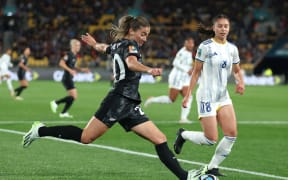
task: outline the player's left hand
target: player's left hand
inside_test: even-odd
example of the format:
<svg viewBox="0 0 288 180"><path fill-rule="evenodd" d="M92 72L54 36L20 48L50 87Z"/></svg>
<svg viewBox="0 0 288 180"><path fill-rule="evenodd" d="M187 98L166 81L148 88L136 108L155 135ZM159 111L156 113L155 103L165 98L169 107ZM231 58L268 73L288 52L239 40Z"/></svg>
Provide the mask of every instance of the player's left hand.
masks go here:
<svg viewBox="0 0 288 180"><path fill-rule="evenodd" d="M245 90L245 85L243 83L240 83L236 84L236 87L235 92L241 94L239 95L243 95Z"/></svg>
<svg viewBox="0 0 288 180"><path fill-rule="evenodd" d="M89 45L91 46L95 46L97 43L95 39L88 33L84 34L86 35L81 35L81 37L82 41L83 41Z"/></svg>
<svg viewBox="0 0 288 180"><path fill-rule="evenodd" d="M148 73L154 76L158 76L162 75L162 68L152 68L148 70Z"/></svg>

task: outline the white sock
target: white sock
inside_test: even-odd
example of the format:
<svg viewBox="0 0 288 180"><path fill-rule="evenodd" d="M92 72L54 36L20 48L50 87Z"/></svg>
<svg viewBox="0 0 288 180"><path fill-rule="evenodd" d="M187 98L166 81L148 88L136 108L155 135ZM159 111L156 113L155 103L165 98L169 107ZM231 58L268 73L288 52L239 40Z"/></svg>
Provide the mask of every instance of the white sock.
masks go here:
<svg viewBox="0 0 288 180"><path fill-rule="evenodd" d="M191 95L188 102L187 103L187 107L186 108L182 107L182 104L181 107L181 119L188 119L188 115L189 115L193 99L193 96Z"/></svg>
<svg viewBox="0 0 288 180"><path fill-rule="evenodd" d="M196 144L203 145L214 145L216 142L210 140L205 137L203 132L197 131L185 131L181 133L182 137L186 140L188 140Z"/></svg>
<svg viewBox="0 0 288 180"><path fill-rule="evenodd" d="M210 162L208 165L208 169L217 168L226 158L230 153L233 146L236 140L236 137L234 137L224 136L217 146L215 152L215 153Z"/></svg>
<svg viewBox="0 0 288 180"><path fill-rule="evenodd" d="M13 91L13 88L11 79L10 78L6 80L7 85L9 90L12 91Z"/></svg>
<svg viewBox="0 0 288 180"><path fill-rule="evenodd" d="M163 95L165 96L161 96L149 98L149 103L164 103L168 104L172 103L171 99L167 96Z"/></svg>

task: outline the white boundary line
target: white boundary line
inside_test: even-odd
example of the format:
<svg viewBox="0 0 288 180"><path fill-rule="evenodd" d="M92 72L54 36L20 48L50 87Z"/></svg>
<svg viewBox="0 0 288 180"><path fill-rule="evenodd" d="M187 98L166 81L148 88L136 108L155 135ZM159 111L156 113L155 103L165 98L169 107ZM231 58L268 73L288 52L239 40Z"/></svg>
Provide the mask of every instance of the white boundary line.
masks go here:
<svg viewBox="0 0 288 180"><path fill-rule="evenodd" d="M245 124L249 125L250 124L255 125L253 124L266 125L288 125L288 121L283 120L281 121L237 121L238 124ZM64 121L52 120L54 121L47 120L49 121L40 121L44 123L62 124L84 124L88 123L88 119L87 121L79 121L75 120L71 121L70 120ZM24 121L0 121L0 125L3 124L33 124L34 121L26 121L22 120ZM159 121L152 121L156 124L179 124L179 122L175 120L176 121L163 121L157 120ZM196 121L191 121L194 123L199 123Z"/></svg>
<svg viewBox="0 0 288 180"><path fill-rule="evenodd" d="M154 158L158 158L158 156L152 154L134 151L129 150L115 147L102 145L94 144L82 144L74 141L59 139L57 138L45 137L46 139L50 139L52 140L75 144L83 146L87 146L94 147L98 148L103 149L130 154L134 155L147 157ZM238 169L225 167L222 167L220 168L229 171L233 171L235 172L249 174L257 176L272 178L277 179L288 180L288 177L278 176L270 174L252 171ZM4 129L0 128L0 132L12 133L13 134L23 135L26 133L22 132L13 130ZM205 165L204 163L186 160L181 159L177 159L181 162L187 163L190 164L199 165L201 166Z"/></svg>

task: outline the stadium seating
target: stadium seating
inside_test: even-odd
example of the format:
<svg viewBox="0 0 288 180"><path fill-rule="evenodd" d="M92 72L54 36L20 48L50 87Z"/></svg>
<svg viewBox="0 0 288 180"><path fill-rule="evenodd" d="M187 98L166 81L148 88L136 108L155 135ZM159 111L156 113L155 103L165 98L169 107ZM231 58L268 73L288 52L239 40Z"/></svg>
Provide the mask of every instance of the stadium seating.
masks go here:
<svg viewBox="0 0 288 180"><path fill-rule="evenodd" d="M147 63L157 66L171 67L171 62L177 51L183 44L184 37L193 36L196 41L196 45L201 42L201 38L197 32L198 23L208 24L216 13L215 6L222 7L223 12L229 16L231 20L231 30L229 38L240 50L241 63L253 64L266 53L268 49L272 47L273 42L283 34L283 30L287 29L287 18L285 13L287 12L288 2L284 0L279 0L278 4L274 3L271 7L271 1L233 1L228 3L224 0L220 0L216 2L212 0L203 1L199 0L192 1L188 0L184 0L180 3L174 0L160 1L149 0L141 1L141 6L137 0L115 1L111 1L101 0L96 3L89 3L92 1L81 1L81 7L78 1L47 1L49 0L37 1L24 0L17 1L16 5L19 13L15 15L16 28L11 28L14 32L13 50L20 54L24 44L30 44L32 51L32 55L36 60L31 60L31 66L55 66L63 53L69 49L69 40L72 38L78 38L83 33L88 32L95 36L97 40L103 42L109 41L109 31L112 22L116 24L119 17L130 12L136 12L140 15L147 16L151 24L151 35L149 36L148 47L143 47L143 53ZM84 55L91 54L91 50L83 48L81 52L81 57L88 58ZM108 57L95 55L92 59L100 59L105 62ZM259 8L265 15L264 20L259 14ZM6 26L4 22L0 28L5 31ZM136 7L138 7L137 11L128 11ZM105 64L107 63L94 63L96 65ZM250 65L244 66L250 69ZM17 54L12 57L17 58ZM48 58L48 64L45 58Z"/></svg>

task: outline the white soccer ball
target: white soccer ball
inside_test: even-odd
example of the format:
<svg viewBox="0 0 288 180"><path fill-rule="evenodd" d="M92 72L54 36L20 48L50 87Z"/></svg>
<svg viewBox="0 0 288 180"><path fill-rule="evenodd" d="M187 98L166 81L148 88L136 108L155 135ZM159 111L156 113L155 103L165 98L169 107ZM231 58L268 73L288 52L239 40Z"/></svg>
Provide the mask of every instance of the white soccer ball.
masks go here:
<svg viewBox="0 0 288 180"><path fill-rule="evenodd" d="M202 175L197 179L202 180L217 180L219 179L215 176L211 174L204 174L206 175Z"/></svg>

